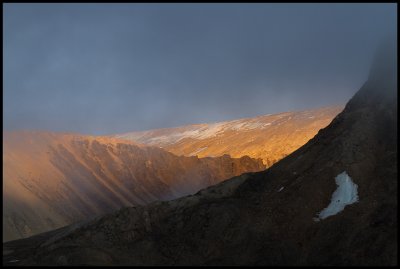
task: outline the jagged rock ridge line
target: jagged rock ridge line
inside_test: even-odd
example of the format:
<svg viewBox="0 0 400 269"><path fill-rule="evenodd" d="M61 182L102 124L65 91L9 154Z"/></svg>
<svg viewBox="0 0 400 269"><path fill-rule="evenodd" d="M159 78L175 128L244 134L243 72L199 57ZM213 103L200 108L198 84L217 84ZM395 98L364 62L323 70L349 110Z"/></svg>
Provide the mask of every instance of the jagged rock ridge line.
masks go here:
<svg viewBox="0 0 400 269"><path fill-rule="evenodd" d="M12 240L51 230L104 213L111 212L125 206L142 205L158 200L168 200L196 192L200 189L236 175L250 171L258 171L266 169L261 160L256 160L246 157L235 159L225 156L215 158L180 157L159 148L137 145L131 142L105 137L94 137L78 135L41 132L19 132L3 132L3 178L3 240Z"/></svg>
<svg viewBox="0 0 400 269"><path fill-rule="evenodd" d="M167 202L158 202L145 206L129 207L97 219L26 239L3 244L3 264L10 265L12 259L16 265L328 265L397 265L397 68L388 68L385 72L372 75L329 126L322 130L305 145L263 172L244 174L203 190L194 195ZM336 190L335 177L345 171L358 187L359 201L346 207L342 212L317 222L313 218L330 203L331 195ZM396 53L392 51L389 59L377 60L387 66L396 61Z"/></svg>

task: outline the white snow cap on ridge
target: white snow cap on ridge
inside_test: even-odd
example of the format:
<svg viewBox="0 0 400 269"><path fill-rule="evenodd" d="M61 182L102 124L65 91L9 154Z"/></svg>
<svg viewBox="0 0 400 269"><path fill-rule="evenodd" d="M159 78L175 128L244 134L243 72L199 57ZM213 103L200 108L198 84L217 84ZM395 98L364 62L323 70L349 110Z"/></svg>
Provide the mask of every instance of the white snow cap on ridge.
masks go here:
<svg viewBox="0 0 400 269"><path fill-rule="evenodd" d="M359 201L357 189L359 187L354 183L345 170L335 178L336 183L338 186L334 193L332 194L331 203L324 209L318 214L318 218L314 218L315 221L319 221L320 219L324 219L330 216L335 215L340 212L344 209L346 205L349 205Z"/></svg>

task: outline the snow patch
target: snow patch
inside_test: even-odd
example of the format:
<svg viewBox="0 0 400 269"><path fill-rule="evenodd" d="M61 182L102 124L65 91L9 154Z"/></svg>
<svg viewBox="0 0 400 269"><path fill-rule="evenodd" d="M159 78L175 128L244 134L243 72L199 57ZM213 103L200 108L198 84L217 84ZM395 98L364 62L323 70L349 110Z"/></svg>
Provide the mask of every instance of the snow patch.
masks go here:
<svg viewBox="0 0 400 269"><path fill-rule="evenodd" d="M279 192L283 190L284 188L285 187L281 187L277 192Z"/></svg>
<svg viewBox="0 0 400 269"><path fill-rule="evenodd" d="M209 147L203 147L201 148L200 148L190 154L189 156L194 156L201 152L202 151L208 148Z"/></svg>
<svg viewBox="0 0 400 269"><path fill-rule="evenodd" d="M240 119L242 120L237 120L213 123L188 126L184 128L179 128L171 132L167 132L167 134L160 134L158 130L154 130L121 134L114 137L118 138L127 139L150 145L162 145L164 146L177 143L184 139L192 139L201 140L218 136L219 135L226 131L236 131L260 129L264 129L272 123L270 122L265 122L265 119Z"/></svg>
<svg viewBox="0 0 400 269"><path fill-rule="evenodd" d="M335 215L340 212L348 205L349 205L359 201L357 189L359 187L354 183L347 173L345 171L335 177L335 181L338 186L334 193L332 194L331 203L324 209L318 214L318 219L324 219L330 216Z"/></svg>
<svg viewBox="0 0 400 269"><path fill-rule="evenodd" d="M246 130L259 129L263 129L266 125L265 123L257 121L239 120L238 121L234 121L232 122L226 126L226 130Z"/></svg>

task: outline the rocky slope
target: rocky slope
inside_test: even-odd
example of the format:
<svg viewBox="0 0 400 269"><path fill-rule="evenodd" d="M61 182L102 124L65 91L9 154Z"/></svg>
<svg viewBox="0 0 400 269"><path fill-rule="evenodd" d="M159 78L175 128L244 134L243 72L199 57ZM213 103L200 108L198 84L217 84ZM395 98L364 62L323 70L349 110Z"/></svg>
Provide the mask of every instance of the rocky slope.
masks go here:
<svg viewBox="0 0 400 269"><path fill-rule="evenodd" d="M338 113L342 111L344 106L343 105L334 106L302 111L281 113L237 120L207 124L198 124L172 128L157 129L153 130L115 135L115 137L139 142L148 145L159 146L177 155L206 157L221 156L225 154L238 158L246 155L255 158L261 158L265 165L269 166L296 150L316 135L319 130L327 126Z"/></svg>
<svg viewBox="0 0 400 269"><path fill-rule="evenodd" d="M3 241L11 240L51 230L94 216L119 209L124 206L141 205L157 200L167 200L194 193L200 189L219 182L230 177L249 171L259 171L266 168L261 161L246 157L235 159L225 156L214 158L180 157L158 148L138 145L131 142L105 137L94 137L78 135L41 132L18 132L3 132Z"/></svg>
<svg viewBox="0 0 400 269"><path fill-rule="evenodd" d="M166 202L156 202L146 206L129 207L100 218L22 240L10 242L3 245L3 265L28 265L397 265L397 85L396 54L393 49L384 60L378 60L379 65L385 65L384 72L373 72L367 81L330 125L322 130L305 145L263 172L244 174L203 190L193 195ZM342 211L323 219L316 219L319 213L327 207L337 187L334 179L345 171L357 187L357 201L344 207Z"/></svg>

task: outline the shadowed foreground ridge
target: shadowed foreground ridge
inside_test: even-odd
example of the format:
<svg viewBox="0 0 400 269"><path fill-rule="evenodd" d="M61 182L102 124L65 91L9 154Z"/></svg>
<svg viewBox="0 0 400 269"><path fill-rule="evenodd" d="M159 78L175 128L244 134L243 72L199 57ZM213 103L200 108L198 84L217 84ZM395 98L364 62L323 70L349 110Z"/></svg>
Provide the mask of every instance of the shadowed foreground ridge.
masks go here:
<svg viewBox="0 0 400 269"><path fill-rule="evenodd" d="M241 158L232 158L227 155L214 158L205 158L177 156L162 149L140 145L106 137L92 137L83 135L27 131L18 131L14 132L5 132L3 138L3 242L24 238L63 227L92 217L114 212L124 207L147 204L159 200L169 200L184 196L243 173L260 171L266 169L261 161L245 156Z"/></svg>
<svg viewBox="0 0 400 269"><path fill-rule="evenodd" d="M244 174L203 190L194 195L167 202L156 202L146 206L130 207L100 218L36 236L3 244L3 264L26 265L397 265L397 107L396 56L394 46L392 51L378 56L368 80L349 102L333 122L305 145L264 172ZM330 203L331 195L336 190L335 177L345 170L358 187L359 201L346 207L338 214L319 221L313 219Z"/></svg>

